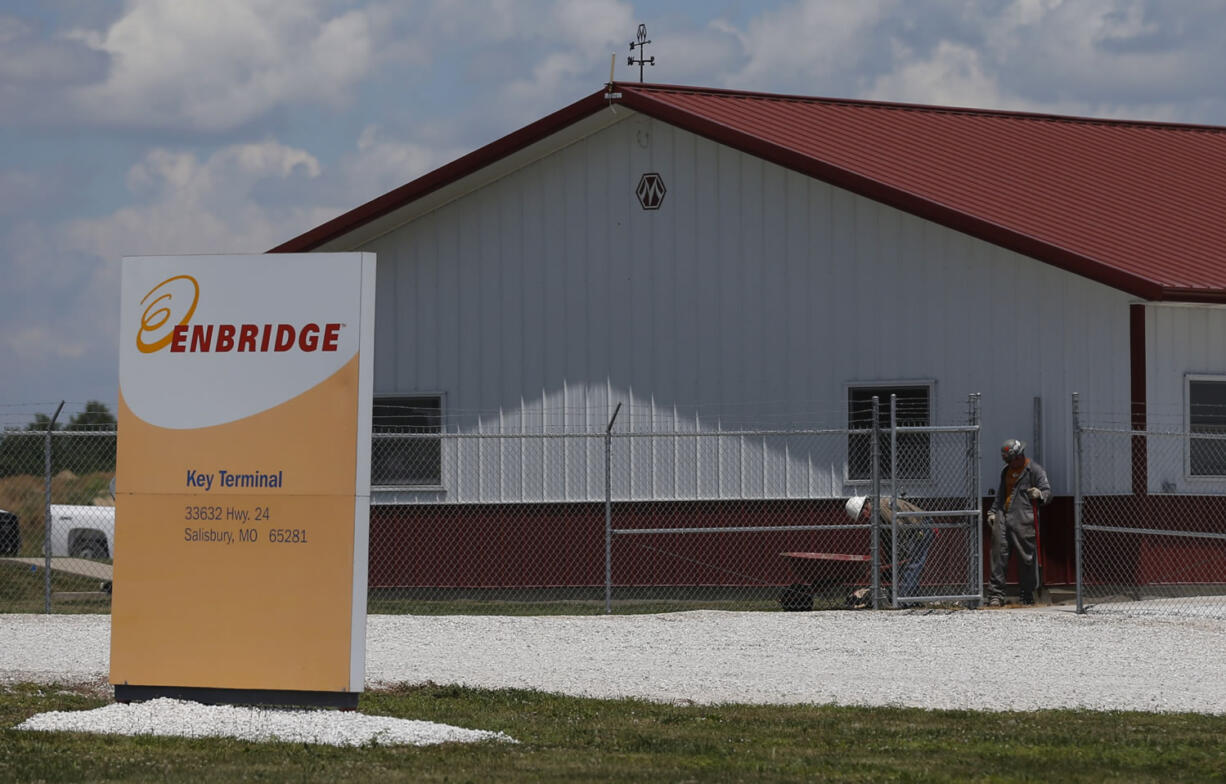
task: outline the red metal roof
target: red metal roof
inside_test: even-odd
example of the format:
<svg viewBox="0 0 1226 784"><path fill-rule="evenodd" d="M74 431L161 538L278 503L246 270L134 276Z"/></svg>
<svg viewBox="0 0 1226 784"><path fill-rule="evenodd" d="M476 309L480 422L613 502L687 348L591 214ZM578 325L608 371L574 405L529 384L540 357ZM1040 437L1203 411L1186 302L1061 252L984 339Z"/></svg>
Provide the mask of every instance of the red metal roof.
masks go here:
<svg viewBox="0 0 1226 784"><path fill-rule="evenodd" d="M805 174L1142 297L1153 300L1226 301L1226 128L765 94L677 86L618 83L619 102L635 110ZM274 249L278 252L310 250L607 106L603 90Z"/></svg>

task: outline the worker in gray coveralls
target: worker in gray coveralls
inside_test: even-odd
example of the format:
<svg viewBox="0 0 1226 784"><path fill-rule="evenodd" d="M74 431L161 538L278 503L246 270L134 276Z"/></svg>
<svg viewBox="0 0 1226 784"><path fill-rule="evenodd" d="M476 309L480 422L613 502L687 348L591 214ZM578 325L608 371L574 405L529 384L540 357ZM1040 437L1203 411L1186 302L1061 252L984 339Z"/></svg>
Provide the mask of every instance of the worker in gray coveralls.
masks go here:
<svg viewBox="0 0 1226 784"><path fill-rule="evenodd" d="M996 495L987 517L991 538L991 581L986 594L987 606L1004 606L1005 577L1011 551L1018 553L1021 600L1023 604L1033 604L1036 578L1034 565L1036 556L1035 506L1050 503L1052 495L1047 475L1039 464L1025 456L1025 443L1016 439L1007 439L1002 446L1001 455L1004 462Z"/></svg>
<svg viewBox="0 0 1226 784"><path fill-rule="evenodd" d="M910 525L898 533L899 544L898 559L900 570L898 588L900 597L910 597L915 596L935 531L930 528ZM893 523L894 512L891 508L891 497L882 495L880 513L882 522L880 559L883 566L892 564L890 527ZM845 503L845 513L852 519L858 522L867 523L871 521L872 499L864 496L853 496ZM902 498L892 503L899 513L923 513L920 508ZM861 589L853 599L853 605L859 601L867 601L867 589ZM901 519L900 523L918 523L920 518L907 516Z"/></svg>

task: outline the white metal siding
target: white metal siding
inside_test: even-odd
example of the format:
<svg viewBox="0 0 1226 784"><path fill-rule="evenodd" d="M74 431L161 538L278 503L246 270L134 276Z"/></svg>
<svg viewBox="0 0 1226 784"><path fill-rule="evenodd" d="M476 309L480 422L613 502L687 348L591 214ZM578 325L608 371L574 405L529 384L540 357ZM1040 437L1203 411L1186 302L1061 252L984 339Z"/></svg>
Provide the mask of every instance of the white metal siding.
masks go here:
<svg viewBox="0 0 1226 784"><path fill-rule="evenodd" d="M1150 305L1146 307L1147 403L1147 421L1151 429L1165 431L1186 431L1185 378L1189 375L1226 375L1226 308L1208 305ZM1165 438L1151 442L1148 452L1149 486L1150 492L1159 492L1173 485L1178 492L1224 492L1226 481L1201 477L1191 478L1186 474L1187 440Z"/></svg>
<svg viewBox="0 0 1226 784"><path fill-rule="evenodd" d="M379 254L375 381L377 394L444 391L448 426L466 432L602 432L615 403L624 403L617 431L683 431L770 427L845 427L847 383L935 378L933 410L938 423L963 422L967 393L983 392L985 490L997 482L996 447L1006 436L1031 440L1033 396L1044 399L1044 457L1057 493L1071 493L1070 392L1079 391L1086 409L1127 412L1129 400L1128 298L1125 294L774 165L632 112L625 119L359 248ZM805 494L840 496L850 493L841 463L726 442L710 455L680 459L684 446L643 441L630 449L634 490L662 497L756 497L780 492L763 486L762 475L777 470ZM469 479L444 476L447 500L603 499L601 445L577 448L587 457L555 468L520 452L485 458L479 495ZM660 172L668 193L657 211L641 210L633 193L643 172Z"/></svg>

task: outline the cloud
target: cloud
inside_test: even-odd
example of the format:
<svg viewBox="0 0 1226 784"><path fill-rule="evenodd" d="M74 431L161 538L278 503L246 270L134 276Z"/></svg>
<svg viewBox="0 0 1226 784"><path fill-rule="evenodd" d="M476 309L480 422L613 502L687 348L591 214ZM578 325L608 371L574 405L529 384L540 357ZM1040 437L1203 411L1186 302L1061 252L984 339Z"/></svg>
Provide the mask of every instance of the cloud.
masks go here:
<svg viewBox="0 0 1226 784"><path fill-rule="evenodd" d="M619 79L627 78L624 54L637 26L633 6L618 0L557 0L536 17L520 24L517 39L518 58L504 59L504 63L523 63L514 70L528 75L506 80L505 69L500 77L505 85L496 94L496 105L500 114L511 120L514 126L525 124L593 91L608 80L609 53L617 53Z"/></svg>
<svg viewBox="0 0 1226 784"><path fill-rule="evenodd" d="M740 51L727 59L733 66L721 70L715 83L744 89L1087 115L1220 123L1224 105L1218 88L1221 57L1217 28L1226 8L1226 0L1192 4L1172 4L1155 0L1015 0L999 3L940 0L921 3L890 0L838 3L798 0L762 12L741 26L717 18L710 27L729 36Z"/></svg>
<svg viewBox="0 0 1226 784"><path fill-rule="evenodd" d="M354 151L342 157L332 180L338 184L338 194L349 207L356 206L425 174L471 151L471 148L454 144L453 140L436 139L432 141L395 138L379 125L369 125L362 130Z"/></svg>
<svg viewBox="0 0 1226 784"><path fill-rule="evenodd" d="M29 220L22 220L0 233L5 263L4 285L0 287L0 369L0 402L13 404L34 401L93 398L110 401L114 398L116 352L115 345L118 317L118 263L68 248L57 229Z"/></svg>
<svg viewBox="0 0 1226 784"><path fill-rule="evenodd" d="M39 38L37 29L32 24L13 16L0 15L0 81L11 84L24 82L57 83L70 82L89 77L97 72L97 66L102 62L100 58L88 56L87 49L65 40L44 40Z"/></svg>
<svg viewBox="0 0 1226 784"><path fill-rule="evenodd" d="M608 53L623 50L636 25L632 6L621 0L558 0L530 3L495 0L458 3L448 0L419 3L374 2L356 6L337 0L212 0L208 3L168 3L161 0L128 0L120 17L99 28L77 27L57 36L57 46L71 47L90 58L95 68L65 93L63 116L92 127L184 131L195 134L226 134L248 127L277 112L313 106L343 112L361 99L361 91L396 71L392 82L401 92L407 85L429 92L458 79L468 87L493 90L499 111L512 111L512 122L527 122L564 99L589 92L607 77ZM47 49L28 24L11 19L23 39ZM509 69L529 76L509 80ZM41 71L33 70L30 77L38 84Z"/></svg>
<svg viewBox="0 0 1226 784"><path fill-rule="evenodd" d="M726 75L744 67L749 60L743 45L743 40L735 29L718 20L698 29L657 27L649 29L653 40L659 39L660 45L653 43L648 52L648 56L657 55L656 65L644 68L644 81L692 85L729 86ZM624 54L618 53L618 78L624 81L638 81L638 67L626 67Z"/></svg>
<svg viewBox="0 0 1226 784"><path fill-rule="evenodd" d="M370 0L217 0L207 3L126 0L122 5L62 4L56 14L0 14L0 126L59 125L55 132L9 148L0 173L0 367L33 368L30 356L46 359L38 371L69 386L75 381L60 365L112 374L120 257L133 254L260 252L594 91L608 78L609 54L616 53L616 78L636 81L639 72L625 63L638 21L647 22L658 64L646 70L646 80L764 91L1221 124L1226 110L1218 83L1222 56L1217 38L1226 0L1174 4L1161 0L858 0L785 0L764 5L721 4L680 13L620 0ZM0 373L0 399L10 398L18 374ZM69 32L48 29L38 20L75 17ZM73 153L54 158L69 143Z"/></svg>
<svg viewBox="0 0 1226 784"><path fill-rule="evenodd" d="M888 63L888 38L885 34L886 22L912 12L895 0L864 0L853 3L796 2L762 14L749 22L743 30L725 21L717 20L714 26L738 39L744 54L741 67L725 72L726 85L744 89L798 92L808 94L830 93L830 84L856 84L858 74L871 74ZM920 4L910 4L917 12Z"/></svg>
<svg viewBox="0 0 1226 784"><path fill-rule="evenodd" d="M1218 90L1221 53L1216 28L1226 8L1226 3L1173 4L1117 0L1097 3L1072 2L1046 3L1037 12L1018 2L999 15L984 17L982 51L994 54L993 68L1005 90L1037 102L1076 101L1088 105L1133 105L1144 107L1178 101L1193 104L1214 99Z"/></svg>
<svg viewBox="0 0 1226 784"><path fill-rule="evenodd" d="M994 108L1000 106L1003 100L998 82L986 73L977 51L966 46L942 41L926 59L905 60L897 70L877 78L863 97L878 100L919 102L943 105Z"/></svg>
<svg viewBox="0 0 1226 784"><path fill-rule="evenodd" d="M28 214L44 207L60 194L64 188L63 175L55 171L11 170L0 170L0 218L7 216Z"/></svg>
<svg viewBox="0 0 1226 784"><path fill-rule="evenodd" d="M37 325L22 325L6 334L3 341L6 347L19 361L28 362L42 358L57 360L74 360L85 356L88 346L80 338L65 340L65 336L55 334L45 327Z"/></svg>
<svg viewBox="0 0 1226 784"><path fill-rule="evenodd" d="M87 84L102 78L106 64L105 57L78 42L60 38L45 39L35 25L14 16L0 14L0 125L34 124L65 119L66 113L62 102L49 98L67 87Z"/></svg>
<svg viewBox="0 0 1226 784"><path fill-rule="evenodd" d="M273 204L252 196L264 181L302 183L320 176L321 166L314 157L302 150L270 141L225 146L201 161L194 152L155 148L129 170L126 180L132 193L143 200L103 217L71 220L62 229L70 248L114 259L129 255L261 252L298 232L335 215L334 207Z"/></svg>
<svg viewBox="0 0 1226 784"><path fill-rule="evenodd" d="M120 260L123 256L196 253L260 252L330 218L349 205L328 206L266 202L257 195L261 185L273 181L297 187L322 175L320 161L303 150L267 139L261 142L228 145L203 158L191 151L154 148L128 170L126 182L134 202L101 216L39 223L32 219L19 220L0 236L6 258L5 285L0 292L0 367L23 368L21 373L0 374L0 400L44 400L49 396L78 396L85 385L63 369L66 362L92 378L87 394L107 401L113 398L119 295Z"/></svg>
<svg viewBox="0 0 1226 784"><path fill-rule="evenodd" d="M75 108L94 122L124 127L156 127L218 132L240 126L283 104L302 103L335 108L347 105L353 88L371 71L374 47L367 14L357 10L329 16L325 4L317 0L288 3L277 0L211 0L207 3L169 3L158 0L131 0L124 16L103 31L76 29L69 36L110 57L110 69L104 81L76 89L69 95Z"/></svg>

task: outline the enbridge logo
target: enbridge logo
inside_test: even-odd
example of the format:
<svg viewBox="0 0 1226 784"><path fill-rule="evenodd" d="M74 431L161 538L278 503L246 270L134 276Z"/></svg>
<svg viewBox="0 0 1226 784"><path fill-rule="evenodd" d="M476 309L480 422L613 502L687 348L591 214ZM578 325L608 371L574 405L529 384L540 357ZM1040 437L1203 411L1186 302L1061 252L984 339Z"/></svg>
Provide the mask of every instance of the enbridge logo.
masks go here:
<svg viewBox="0 0 1226 784"><path fill-rule="evenodd" d="M284 323L231 323L197 324L190 323L200 298L200 288L196 279L189 275L176 275L154 286L140 301L145 306L135 340L139 351L148 355L169 347L172 353L285 352L295 349L305 352L336 352L342 323L308 323L299 325Z"/></svg>
<svg viewBox="0 0 1226 784"><path fill-rule="evenodd" d="M175 330L181 326L186 327L195 311L199 297L199 286L195 278L189 275L178 275L159 283L142 298L141 304L149 303L141 316L141 322L136 338L137 347L143 353L154 353L164 348L173 341ZM182 313L179 321L166 327L173 318L175 311Z"/></svg>

